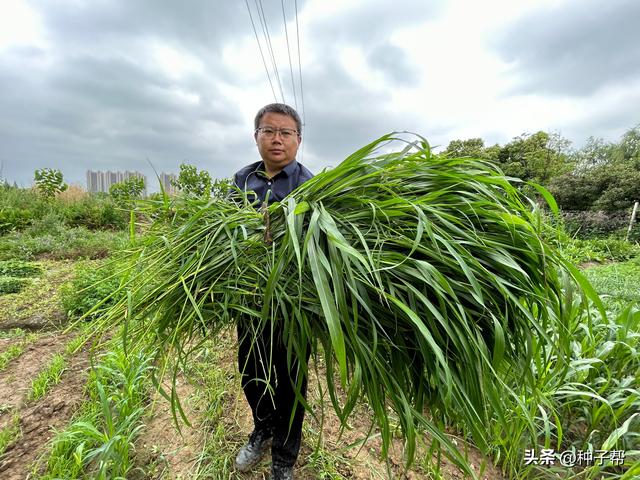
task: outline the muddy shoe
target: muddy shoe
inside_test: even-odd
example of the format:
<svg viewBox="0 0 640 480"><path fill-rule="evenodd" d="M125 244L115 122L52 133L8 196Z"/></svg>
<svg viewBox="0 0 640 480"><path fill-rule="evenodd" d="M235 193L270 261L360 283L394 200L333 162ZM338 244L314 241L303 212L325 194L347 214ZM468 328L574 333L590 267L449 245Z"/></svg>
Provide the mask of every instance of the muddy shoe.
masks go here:
<svg viewBox="0 0 640 480"><path fill-rule="evenodd" d="M236 468L241 472L245 472L249 470L259 462L270 448L272 436L270 432L264 431L255 431L250 435L248 443L241 448L236 458L235 463Z"/></svg>
<svg viewBox="0 0 640 480"><path fill-rule="evenodd" d="M273 464L271 474L271 480L293 480L293 466L285 466Z"/></svg>

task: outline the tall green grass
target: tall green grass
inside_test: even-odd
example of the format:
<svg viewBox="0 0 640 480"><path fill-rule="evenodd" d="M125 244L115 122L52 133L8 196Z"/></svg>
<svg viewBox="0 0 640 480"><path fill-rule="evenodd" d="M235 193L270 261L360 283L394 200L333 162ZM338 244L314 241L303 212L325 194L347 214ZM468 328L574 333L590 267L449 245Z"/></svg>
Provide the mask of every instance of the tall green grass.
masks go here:
<svg viewBox="0 0 640 480"><path fill-rule="evenodd" d="M37 478L50 480L61 478L69 479L92 478L99 480L118 478L126 478L132 467L132 453L133 443L143 426L142 420L148 400L149 377L153 368L151 364L152 356L148 351L123 352L120 341L111 342L111 350L102 356L99 363L91 372L87 388L89 399L66 428L55 436L51 442L51 451L47 458L46 472Z"/></svg>

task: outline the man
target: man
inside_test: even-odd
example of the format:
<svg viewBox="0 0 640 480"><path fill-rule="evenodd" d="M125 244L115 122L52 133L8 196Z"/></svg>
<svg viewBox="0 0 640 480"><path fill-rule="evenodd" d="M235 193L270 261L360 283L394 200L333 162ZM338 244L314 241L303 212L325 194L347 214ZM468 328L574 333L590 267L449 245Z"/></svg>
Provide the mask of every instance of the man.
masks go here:
<svg viewBox="0 0 640 480"><path fill-rule="evenodd" d="M306 391L306 379L298 370L298 363L294 356L290 369L287 364L287 353L282 337L282 332L277 329L273 334L269 331L256 332L252 325L239 321L238 326L239 349L238 354L239 368L242 375L242 387L253 414L254 428L247 444L240 449L236 459L236 467L241 471L247 471L257 464L271 445L273 480L288 480L293 478L293 466L297 458L301 441L304 409L296 397L296 382L301 383L303 396ZM234 174L234 184L242 190L255 192L258 208L266 200L270 203L281 200L298 186L313 177L309 170L296 161L296 156L301 140L301 119L294 109L284 104L275 103L264 107L256 114L254 137L262 160L247 166Z"/></svg>

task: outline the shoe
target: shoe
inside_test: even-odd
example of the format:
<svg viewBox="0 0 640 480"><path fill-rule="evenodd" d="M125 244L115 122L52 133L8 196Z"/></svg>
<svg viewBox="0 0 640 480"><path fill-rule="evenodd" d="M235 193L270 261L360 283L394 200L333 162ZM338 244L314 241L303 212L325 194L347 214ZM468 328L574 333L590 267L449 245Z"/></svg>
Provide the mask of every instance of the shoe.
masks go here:
<svg viewBox="0 0 640 480"><path fill-rule="evenodd" d="M271 480L293 480L293 466L285 466L273 464L272 463Z"/></svg>
<svg viewBox="0 0 640 480"><path fill-rule="evenodd" d="M271 446L272 435L271 432L260 430L254 430L250 436L248 443L241 447L235 461L235 468L241 472L247 472L260 461Z"/></svg>

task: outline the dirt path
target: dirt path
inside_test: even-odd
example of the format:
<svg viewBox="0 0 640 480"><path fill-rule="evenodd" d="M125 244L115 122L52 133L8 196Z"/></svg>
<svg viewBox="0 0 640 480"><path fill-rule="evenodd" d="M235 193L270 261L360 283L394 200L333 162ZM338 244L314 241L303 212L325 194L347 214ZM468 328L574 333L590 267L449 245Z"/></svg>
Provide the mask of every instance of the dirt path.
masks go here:
<svg viewBox="0 0 640 480"><path fill-rule="evenodd" d="M145 470L146 475L142 476L133 472L131 480L146 478L179 479L187 479L196 462L204 440L198 407L195 403L195 388L182 374L177 377L177 393L186 416L192 422L191 426L186 425L180 420L180 432L176 427L172 416L170 403L157 392L152 401L153 408L145 422L145 427L141 435L136 441L136 465ZM164 382L165 390L170 391L171 386L169 382Z"/></svg>
<svg viewBox="0 0 640 480"><path fill-rule="evenodd" d="M21 356L10 362L5 370L0 373L0 404L6 412L0 415L0 426L8 415L8 411L17 407L23 402L30 389L32 381L47 364L55 354L63 350L66 343L72 335L54 334L46 334L27 346ZM22 340L18 338L13 341L18 343Z"/></svg>
<svg viewBox="0 0 640 480"><path fill-rule="evenodd" d="M65 371L59 384L53 387L45 397L37 402L20 405L15 412L19 415L21 435L18 440L8 447L0 461L0 477L4 480L24 480L28 475L36 459L43 453L47 443L53 436L53 429L58 429L62 427L68 422L83 399L83 392L90 364L87 351L83 351L71 359L68 367Z"/></svg>

